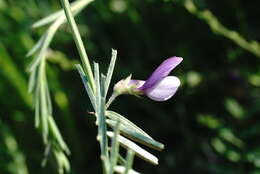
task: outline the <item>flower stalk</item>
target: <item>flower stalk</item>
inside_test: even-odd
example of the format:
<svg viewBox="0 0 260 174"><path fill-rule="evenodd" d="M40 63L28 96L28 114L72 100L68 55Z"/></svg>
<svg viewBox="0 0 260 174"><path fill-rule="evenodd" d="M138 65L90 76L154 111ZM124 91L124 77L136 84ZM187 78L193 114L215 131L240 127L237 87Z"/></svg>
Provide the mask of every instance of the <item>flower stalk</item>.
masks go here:
<svg viewBox="0 0 260 174"><path fill-rule="evenodd" d="M118 95L114 93L113 93L106 104L106 109L110 108L109 107L116 98Z"/></svg>

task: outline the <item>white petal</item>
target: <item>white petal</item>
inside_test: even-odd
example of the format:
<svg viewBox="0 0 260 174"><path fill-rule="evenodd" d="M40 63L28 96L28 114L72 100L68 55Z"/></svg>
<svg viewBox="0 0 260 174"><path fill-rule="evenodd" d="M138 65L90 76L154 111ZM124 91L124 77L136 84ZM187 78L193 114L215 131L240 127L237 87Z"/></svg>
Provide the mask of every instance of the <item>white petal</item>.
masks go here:
<svg viewBox="0 0 260 174"><path fill-rule="evenodd" d="M178 88L180 85L180 81L178 77L174 76L168 76L166 77L160 81L157 85L152 88L146 90L145 93L147 96L153 100L158 101L165 101L172 97L176 92Z"/></svg>

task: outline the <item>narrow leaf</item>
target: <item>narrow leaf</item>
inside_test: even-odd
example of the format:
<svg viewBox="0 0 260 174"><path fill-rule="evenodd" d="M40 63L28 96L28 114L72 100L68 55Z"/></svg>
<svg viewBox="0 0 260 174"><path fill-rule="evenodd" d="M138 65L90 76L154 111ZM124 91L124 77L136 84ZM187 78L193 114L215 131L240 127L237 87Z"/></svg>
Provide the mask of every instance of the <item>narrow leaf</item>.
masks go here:
<svg viewBox="0 0 260 174"><path fill-rule="evenodd" d="M90 99L92 105L95 110L97 109L95 109L96 107L96 100L93 92L89 85L88 80L85 74L81 65L79 64L77 64L75 65L80 75L83 82L85 88Z"/></svg>
<svg viewBox="0 0 260 174"><path fill-rule="evenodd" d="M39 128L40 120L40 102L38 97L36 97L35 104L35 127L38 128ZM34 94L38 96L39 93L37 92Z"/></svg>
<svg viewBox="0 0 260 174"><path fill-rule="evenodd" d="M36 66L38 66L41 60L45 58L48 51L48 48L56 32L61 24L66 20L65 16L57 19L48 29L44 34L44 40L42 44L39 52L38 55L36 55L32 62L28 67L30 73Z"/></svg>
<svg viewBox="0 0 260 174"><path fill-rule="evenodd" d="M26 57L28 57L32 55L41 48L44 42L46 35L42 35L40 39L38 41L33 47L26 55Z"/></svg>
<svg viewBox="0 0 260 174"><path fill-rule="evenodd" d="M122 146L126 148L126 149L130 149L134 151L136 154L136 155L150 163L156 165L158 164L158 158L153 155L131 141L127 139L122 136L119 135L118 140ZM115 137L114 136L114 133L109 131L108 130L107 135L111 138Z"/></svg>
<svg viewBox="0 0 260 174"><path fill-rule="evenodd" d="M53 151L55 158L57 162L58 173L59 172L61 174L68 172L70 170L70 166L69 162L67 158L63 152L57 149L54 149Z"/></svg>
<svg viewBox="0 0 260 174"><path fill-rule="evenodd" d="M129 149L128 148L126 160L125 170L124 174L128 174L131 168L132 168L134 156L135 154L133 150Z"/></svg>
<svg viewBox="0 0 260 174"><path fill-rule="evenodd" d="M48 115L52 115L52 104L51 100L50 93L48 85L48 82L46 78L45 83L46 81L45 86L45 88L46 100L47 98L46 103L47 107Z"/></svg>
<svg viewBox="0 0 260 174"><path fill-rule="evenodd" d="M116 172L120 174L124 174L125 172L125 167L123 166L116 166L115 169ZM137 172L132 169L131 168L128 172L128 174L141 174Z"/></svg>
<svg viewBox="0 0 260 174"><path fill-rule="evenodd" d="M108 157L108 149L107 136L106 134L107 128L105 120L105 105L104 88L105 80L104 76L101 76L100 90L101 96L100 109L99 107L100 112L98 113L100 113L99 118L100 116L100 122L99 127L101 127L102 133L101 131L102 135L100 136L102 136L102 140L104 144L104 149L106 157Z"/></svg>
<svg viewBox="0 0 260 174"><path fill-rule="evenodd" d="M35 68L39 65L42 58L44 58L47 53L47 51L42 47L39 53L34 57L32 61L29 65L28 67L28 71L30 72L34 71ZM45 42L44 41L43 46L47 44L44 44L47 42Z"/></svg>
<svg viewBox="0 0 260 174"><path fill-rule="evenodd" d="M43 137L43 140L45 144L47 143L48 133L49 132L48 125L48 115L46 101L46 96L44 88L44 82L45 84L44 78L41 77L39 80L39 89L40 105L40 109L41 107L40 114L40 125ZM44 76L44 72L43 75L41 76Z"/></svg>
<svg viewBox="0 0 260 174"><path fill-rule="evenodd" d="M145 136L147 136L147 137L152 139L152 137L150 136L140 128L133 123L129 120L123 116L113 111L106 111L106 116L111 119L115 121L118 119L120 120L120 122L137 130L137 131Z"/></svg>
<svg viewBox="0 0 260 174"><path fill-rule="evenodd" d="M101 98L100 87L100 79L99 70L99 66L95 61L94 63L94 75L96 87L95 94L96 101L96 105L97 109L96 107L96 112L99 112Z"/></svg>
<svg viewBox="0 0 260 174"><path fill-rule="evenodd" d="M164 147L165 146L161 143L142 134L141 134L139 130L132 127L123 123L122 123L120 127L120 132L121 130L122 134L131 139L135 141L143 144L154 149L158 150L162 150ZM113 128L116 126L116 121L108 119L106 121L109 126Z"/></svg>
<svg viewBox="0 0 260 174"><path fill-rule="evenodd" d="M125 165L126 164L126 160L119 154L118 155L118 163L122 165Z"/></svg>
<svg viewBox="0 0 260 174"><path fill-rule="evenodd" d="M111 155L110 158L110 174L113 174L114 170L115 165L116 166L118 159L119 149L119 145L118 138L120 127L120 120L117 120L116 125L114 127L114 137L112 139Z"/></svg>
<svg viewBox="0 0 260 174"><path fill-rule="evenodd" d="M109 168L109 164L108 159L109 161L108 154L107 141L106 132L105 113L105 101L104 97L101 96L101 92L104 88L104 83L100 83L100 79L99 64L94 62L94 71L96 90L96 95L95 93L96 99L96 110L97 120L98 130L98 134L97 138L100 143L101 154L101 158L103 166L103 169L107 172Z"/></svg>
<svg viewBox="0 0 260 174"><path fill-rule="evenodd" d="M65 15L63 10L64 9L60 10L47 16L40 20L36 22L32 25L33 28L37 28L45 25L50 23L54 21L58 18L63 15ZM87 5L91 2L93 1L91 0L77 0L79 1L72 2L70 6L71 8L71 10L73 14L74 16L76 12L77 14L79 10L80 11Z"/></svg>
<svg viewBox="0 0 260 174"><path fill-rule="evenodd" d="M28 92L31 93L32 93L35 88L37 83L37 79L39 74L38 75L39 71L39 68L35 68L31 73L30 75L28 87Z"/></svg>
<svg viewBox="0 0 260 174"><path fill-rule="evenodd" d="M105 160L106 167L105 165L107 171L109 170L110 166L108 150L108 142L106 133L107 131L107 126L105 120L105 106L106 102L105 100L104 93L105 77L103 76L101 76L101 80L100 89L101 95L100 116L100 123L99 127L101 127L102 132L101 137L103 142L104 148L103 146L104 150Z"/></svg>
<svg viewBox="0 0 260 174"><path fill-rule="evenodd" d="M112 76L114 69L117 56L117 51L113 49L112 50L112 54L109 66L106 77L105 86L105 95L106 97L109 88Z"/></svg>
<svg viewBox="0 0 260 174"><path fill-rule="evenodd" d="M46 144L44 152L44 156L41 162L41 166L44 167L45 167L51 151L51 144L49 141L48 144Z"/></svg>
<svg viewBox="0 0 260 174"><path fill-rule="evenodd" d="M70 152L66 144L63 139L59 130L52 116L48 116L48 121L50 129L50 133L54 136L57 141L57 142L64 151L68 154L70 154Z"/></svg>

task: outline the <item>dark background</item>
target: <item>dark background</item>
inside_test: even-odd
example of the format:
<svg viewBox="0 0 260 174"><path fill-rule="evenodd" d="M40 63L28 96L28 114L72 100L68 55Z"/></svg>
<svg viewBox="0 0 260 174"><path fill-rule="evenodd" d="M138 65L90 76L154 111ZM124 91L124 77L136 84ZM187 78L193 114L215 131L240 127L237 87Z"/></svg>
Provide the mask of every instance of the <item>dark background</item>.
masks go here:
<svg viewBox="0 0 260 174"><path fill-rule="evenodd" d="M135 159L134 168L141 173L160 174L182 173L187 174L260 174L260 124L259 120L260 106L260 56L244 49L235 41L230 40L228 36L215 32L210 28L209 23L198 15L190 13L184 5L185 1L157 0L97 0L92 3L76 18L90 59L100 63L102 71L105 72L109 62L112 48L118 49L118 58L112 84L132 73L134 79L147 79L151 72L165 59L172 56L179 56L185 59L172 73L181 79L182 84L174 97L166 102L156 102L144 97L140 99L133 96L120 96L110 108L122 114L142 128L157 140L165 144L165 149L161 152L149 150L159 158L159 166L154 166L139 159ZM34 113L30 96L27 91L28 74L25 70L32 58L25 58L26 54L45 31L47 26L36 29L29 27L36 21L61 8L59 0L0 0L0 173L18 173L26 169L31 173L56 173L55 166L49 165L42 169L40 165L44 149L40 135L34 127ZM92 110L80 78L73 65L76 61L80 60L68 26L64 24L56 35L50 46L53 52L48 63L47 74L54 106L54 117L64 138L73 154L69 157L72 167L72 173L78 174L95 173L101 173L99 144L96 140L97 129L94 124L95 120L87 113ZM260 1L254 0L247 1L243 0L198 0L194 1L198 11L209 10L227 29L236 31L247 41L260 40L260 10Z"/></svg>

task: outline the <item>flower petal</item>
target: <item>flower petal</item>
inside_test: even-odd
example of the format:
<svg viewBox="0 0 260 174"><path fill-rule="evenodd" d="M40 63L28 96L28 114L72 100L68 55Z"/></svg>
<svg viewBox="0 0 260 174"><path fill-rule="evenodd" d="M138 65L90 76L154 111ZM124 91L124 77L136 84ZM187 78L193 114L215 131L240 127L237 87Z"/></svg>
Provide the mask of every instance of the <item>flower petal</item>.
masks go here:
<svg viewBox="0 0 260 174"><path fill-rule="evenodd" d="M169 58L167 59L159 65L159 66L152 74L148 79L143 86L140 87L140 90L146 90L153 87L154 86L161 81L164 77L168 76L171 71L179 64L182 62L183 58L174 56L174 57Z"/></svg>
<svg viewBox="0 0 260 174"><path fill-rule="evenodd" d="M180 85L180 80L175 76L168 76L164 78L157 84L152 88L150 88L144 91L145 94L151 99L157 101L165 101L172 97L176 92L178 88Z"/></svg>

